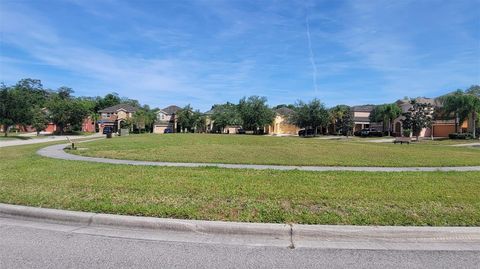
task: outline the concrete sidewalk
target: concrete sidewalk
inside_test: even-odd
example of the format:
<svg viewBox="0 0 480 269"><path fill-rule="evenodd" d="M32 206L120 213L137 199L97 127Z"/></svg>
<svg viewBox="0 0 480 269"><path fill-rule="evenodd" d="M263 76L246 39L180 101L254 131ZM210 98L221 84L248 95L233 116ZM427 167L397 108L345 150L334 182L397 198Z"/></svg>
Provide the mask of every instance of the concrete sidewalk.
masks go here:
<svg viewBox="0 0 480 269"><path fill-rule="evenodd" d="M276 246L295 248L312 248L406 250L467 250L480 251L480 227L429 227L373 226L327 225L313 225L250 223L215 221L187 220L102 214L30 207L4 204L0 204L0 216L4 222L15 222L19 220L30 221L32 225L42 226L55 225L66 225L66 229L71 233L88 234L129 238L183 242L211 243Z"/></svg>
<svg viewBox="0 0 480 269"><path fill-rule="evenodd" d="M68 142L67 137L73 140L74 139L84 139L101 137L105 136L99 133L96 133L91 135L85 136L73 136L65 135L61 136L59 135L43 137L29 139L27 140L12 140L0 141L0 148L2 147L17 146L33 144L44 143L51 142L64 141Z"/></svg>
<svg viewBox="0 0 480 269"><path fill-rule="evenodd" d="M51 145L41 149L37 152L41 156L65 160L95 162L102 163L130 165L149 166L183 167L214 167L234 169L280 170L291 170L314 171L355 171L378 172L395 172L422 171L426 172L439 171L480 171L480 166L437 167L357 167L335 166L293 166L271 165L228 164L216 163L187 163L165 162L143 161L126 160L102 158L81 156L67 153L63 150L68 144Z"/></svg>

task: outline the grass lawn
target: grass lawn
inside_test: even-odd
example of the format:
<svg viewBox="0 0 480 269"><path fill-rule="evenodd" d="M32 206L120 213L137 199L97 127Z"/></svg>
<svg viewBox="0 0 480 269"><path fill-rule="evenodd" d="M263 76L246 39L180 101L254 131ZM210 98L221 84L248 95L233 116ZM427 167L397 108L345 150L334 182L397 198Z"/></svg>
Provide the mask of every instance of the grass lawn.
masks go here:
<svg viewBox="0 0 480 269"><path fill-rule="evenodd" d="M156 135L152 134L142 134L116 138L86 143L81 146L89 149L73 152L79 155L112 158L153 161L254 164L325 166L383 166L387 167L404 166L408 167L417 166L469 166L480 165L480 150L473 148L448 146L449 141L421 142L404 145L389 143L373 143L364 141L360 139L346 140L325 140L313 138L256 136L248 135L179 134Z"/></svg>
<svg viewBox="0 0 480 269"><path fill-rule="evenodd" d="M34 152L47 144L0 148L0 202L63 209L135 215L195 219L258 222L375 225L425 225L480 226L480 172L417 172L393 173L280 171L208 168L177 168L115 165L57 160L38 156ZM311 144L310 140L299 140ZM164 136L168 140L174 136Z"/></svg>

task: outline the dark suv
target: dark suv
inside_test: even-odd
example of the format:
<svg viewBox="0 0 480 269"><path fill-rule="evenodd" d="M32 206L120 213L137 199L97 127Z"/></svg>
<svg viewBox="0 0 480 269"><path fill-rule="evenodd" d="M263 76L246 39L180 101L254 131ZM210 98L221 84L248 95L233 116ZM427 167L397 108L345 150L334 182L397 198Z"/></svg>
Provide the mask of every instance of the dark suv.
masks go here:
<svg viewBox="0 0 480 269"><path fill-rule="evenodd" d="M374 136L381 137L383 136L383 132L381 131L379 131L373 128L365 128L360 131L360 136L365 137L369 137Z"/></svg>
<svg viewBox="0 0 480 269"><path fill-rule="evenodd" d="M113 128L111 127L104 127L103 132L103 134L109 134L113 133Z"/></svg>
<svg viewBox="0 0 480 269"><path fill-rule="evenodd" d="M314 134L314 130L312 129L303 129L299 131L298 134L300 136L313 136Z"/></svg>

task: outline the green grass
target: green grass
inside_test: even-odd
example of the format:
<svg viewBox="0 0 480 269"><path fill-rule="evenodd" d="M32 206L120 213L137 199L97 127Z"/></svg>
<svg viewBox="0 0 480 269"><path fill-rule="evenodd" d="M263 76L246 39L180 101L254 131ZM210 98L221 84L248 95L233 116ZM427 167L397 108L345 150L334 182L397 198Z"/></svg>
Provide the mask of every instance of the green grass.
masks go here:
<svg viewBox="0 0 480 269"><path fill-rule="evenodd" d="M350 140L324 140L313 138L283 137L254 136L250 135L178 134L159 135L150 134L134 135L92 142L81 145L89 149L73 152L80 155L110 158L154 161L253 164L327 166L377 166L394 167L403 166L407 167L422 166L467 166L480 165L480 150L466 147L452 147L442 141L413 143L409 145L404 145L389 143L376 143L366 142L358 139Z"/></svg>
<svg viewBox="0 0 480 269"><path fill-rule="evenodd" d="M58 160L41 157L35 154L36 150L48 144L0 148L0 202L62 209L134 215L193 219L262 222L324 224L475 226L480 226L480 172L421 172L389 173L348 172L263 171L242 169L196 168L178 168L116 165Z"/></svg>

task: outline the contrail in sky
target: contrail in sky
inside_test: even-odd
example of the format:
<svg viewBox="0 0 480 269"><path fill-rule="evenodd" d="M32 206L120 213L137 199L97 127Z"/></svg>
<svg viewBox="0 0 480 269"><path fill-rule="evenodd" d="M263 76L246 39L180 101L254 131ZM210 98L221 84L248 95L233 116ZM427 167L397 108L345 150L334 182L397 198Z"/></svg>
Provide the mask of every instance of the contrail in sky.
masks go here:
<svg viewBox="0 0 480 269"><path fill-rule="evenodd" d="M312 65L313 71L312 73L313 81L315 92L316 93L318 92L317 79L317 67L315 62L314 55L312 47L311 39L309 22L308 18L308 14L307 13L306 20L306 30L308 42L309 51L309 55L310 61Z"/></svg>

